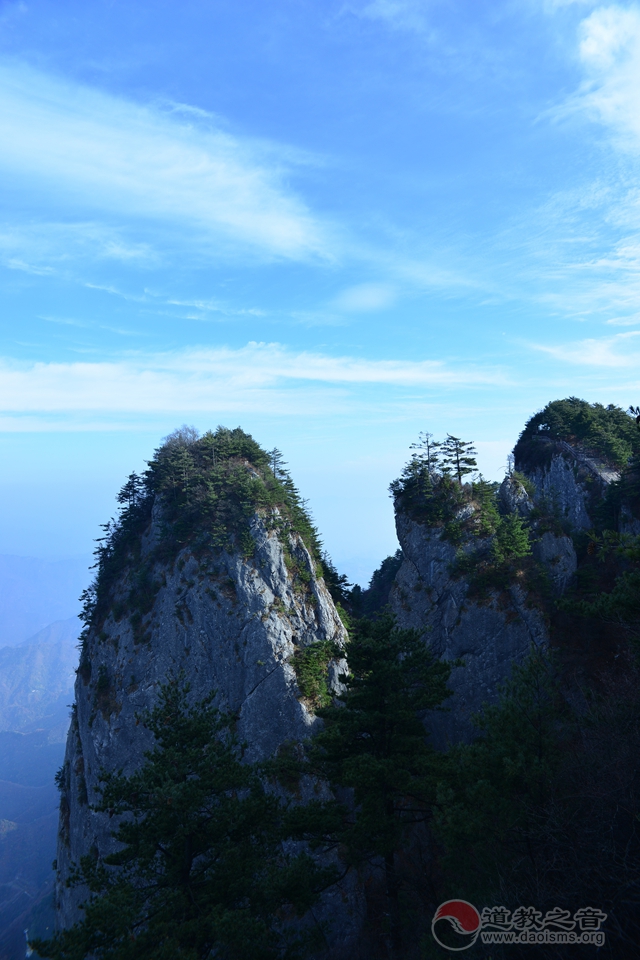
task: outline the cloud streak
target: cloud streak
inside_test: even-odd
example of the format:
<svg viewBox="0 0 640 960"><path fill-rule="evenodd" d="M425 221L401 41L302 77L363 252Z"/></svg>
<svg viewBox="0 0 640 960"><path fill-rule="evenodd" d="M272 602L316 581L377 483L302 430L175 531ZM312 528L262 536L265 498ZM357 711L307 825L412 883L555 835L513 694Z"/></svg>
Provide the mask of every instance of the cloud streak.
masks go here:
<svg viewBox="0 0 640 960"><path fill-rule="evenodd" d="M271 256L299 259L329 255L329 232L284 182L284 174L298 158L285 149L241 140L215 127L213 120L192 113L137 105L123 99L63 81L19 65L11 64L0 67L0 169L13 183L55 192L67 201L78 201L84 208L129 219L132 214L246 246ZM127 252L113 249L110 255L126 257Z"/></svg>
<svg viewBox="0 0 640 960"><path fill-rule="evenodd" d="M555 346L532 344L532 348L566 364L608 369L640 368L640 342L635 338L640 337L640 331L630 331L605 338L589 338L571 343Z"/></svg>
<svg viewBox="0 0 640 960"><path fill-rule="evenodd" d="M242 348L195 349L152 355L131 355L107 362L42 363L22 364L6 359L0 363L0 412L19 425L23 418L35 415L97 415L115 418L168 413L221 414L230 412L295 416L324 415L328 409L338 413L349 402L383 405L400 392L466 386L507 385L507 379L500 371L466 367L456 369L440 361L369 360L351 357L333 357L319 353L295 352L281 345L252 342ZM376 387L375 399L362 397L361 391Z"/></svg>

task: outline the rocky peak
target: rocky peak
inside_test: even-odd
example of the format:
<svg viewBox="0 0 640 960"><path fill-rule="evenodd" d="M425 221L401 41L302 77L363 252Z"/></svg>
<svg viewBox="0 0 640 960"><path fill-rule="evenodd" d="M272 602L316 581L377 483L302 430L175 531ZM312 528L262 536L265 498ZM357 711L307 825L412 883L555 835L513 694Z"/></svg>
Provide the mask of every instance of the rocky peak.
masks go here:
<svg viewBox="0 0 640 960"><path fill-rule="evenodd" d="M471 714L496 696L497 685L509 676L513 663L523 659L531 647L548 643L548 624L555 598L564 593L573 581L578 565L572 534L607 527L630 533L640 532L640 434L633 419L620 408L571 399L552 402L528 421L514 449L515 469L498 487L481 480L473 484L457 484L414 457L391 487L395 503L397 532L404 558L391 592L391 603L401 626L418 628L435 653L450 659L463 658L465 666L453 669L451 683L456 694L432 731L438 743L469 737L472 733Z"/></svg>
<svg viewBox="0 0 640 960"><path fill-rule="evenodd" d="M508 678L513 663L523 660L531 648L548 644L545 614L532 598L536 580L536 567L522 519L534 509L526 490L519 481L506 481L500 489L484 481L463 485L438 482L417 492L413 486L422 482L418 476L408 476L391 487L395 495L396 527L402 550L403 561L391 592L391 605L401 626L418 629L435 655L465 663L452 671L450 685L454 693L447 710L430 721L430 732L437 746L472 737L474 730L472 718L485 701L496 699L499 684Z"/></svg>
<svg viewBox="0 0 640 960"><path fill-rule="evenodd" d="M592 530L598 527L605 513L612 514L606 519L622 529L622 524L633 515L625 501L640 452L640 434L633 419L621 409L612 405L590 404L575 397L550 403L527 422L514 449L515 465L535 486L533 498L537 506L550 513L572 530Z"/></svg>
<svg viewBox="0 0 640 960"><path fill-rule="evenodd" d="M215 690L217 706L234 714L239 741L245 743L248 761L268 757L286 741L304 740L316 722L313 705L320 692L299 687L296 665L309 647L319 644L326 653L326 688L336 683L345 663L331 659L334 646L343 647L347 635L322 576L317 536L289 476L242 431L218 431L200 438L174 436L157 452L144 478L130 477L119 497L123 512L108 526L98 553L98 579L85 598L85 620L75 706L63 769L57 891L58 921L63 928L78 920L78 906L87 892L65 886L73 865L90 852L104 856L113 849L109 818L90 809L97 798L101 770L131 773L141 762L150 745L148 732L137 721L138 715L155 704L161 684L182 674L190 683L190 697L197 702Z"/></svg>

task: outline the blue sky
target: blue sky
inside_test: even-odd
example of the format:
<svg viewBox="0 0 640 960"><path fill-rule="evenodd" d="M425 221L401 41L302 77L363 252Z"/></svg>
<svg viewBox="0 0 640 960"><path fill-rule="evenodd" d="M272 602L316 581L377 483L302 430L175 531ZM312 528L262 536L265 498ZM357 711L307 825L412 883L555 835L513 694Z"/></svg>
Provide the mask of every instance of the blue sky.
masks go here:
<svg viewBox="0 0 640 960"><path fill-rule="evenodd" d="M626 406L640 402L640 6L561 0L224 0L191 2L0 0L0 386L1 476L0 553L56 557L88 554L125 475L142 466L162 437L181 424L242 426L266 447L280 447L338 565L361 583L396 545L387 485L399 473L420 430L475 440L483 474L497 480L525 419L551 399L570 395Z"/></svg>

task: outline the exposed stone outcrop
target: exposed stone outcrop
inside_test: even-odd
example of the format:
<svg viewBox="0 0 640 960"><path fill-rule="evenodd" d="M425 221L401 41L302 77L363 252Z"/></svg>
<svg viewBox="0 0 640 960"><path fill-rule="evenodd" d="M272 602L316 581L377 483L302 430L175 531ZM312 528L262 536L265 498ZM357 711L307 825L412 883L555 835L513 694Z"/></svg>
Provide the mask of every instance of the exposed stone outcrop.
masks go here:
<svg viewBox="0 0 640 960"><path fill-rule="evenodd" d="M545 531L536 536L540 524L533 520L532 552L534 557L546 570L554 593L559 596L565 592L577 570L577 558L573 542L568 535ZM515 513L524 519L530 519L534 513L536 505L521 482L516 477L506 476L499 489L499 500L505 513ZM582 503L578 498L573 498L570 503Z"/></svg>
<svg viewBox="0 0 640 960"><path fill-rule="evenodd" d="M517 513L520 517L525 519L530 516L535 506L523 484L516 478L510 475L505 477L499 489L499 499L502 507L505 513Z"/></svg>
<svg viewBox="0 0 640 960"><path fill-rule="evenodd" d="M473 733L472 715L479 710L484 702L495 700L498 685L509 677L513 663L521 662L532 648L547 644L548 638L544 616L540 610L529 604L526 591L516 583L500 593L494 592L489 602L480 603L468 598L469 579L454 576L452 570L458 549L443 538L443 528L418 524L399 511L396 516L396 527L404 558L391 593L391 602L400 626L418 629L435 654L450 660L462 658L465 665L452 670L450 685L455 694L448 702L448 712L441 713L429 723L434 745L441 747L447 743L469 738ZM473 548L468 542L462 549L467 552ZM475 539L473 550L481 546Z"/></svg>
<svg viewBox="0 0 640 960"><path fill-rule="evenodd" d="M563 595L577 571L577 558L573 542L569 536L563 535L559 536L547 530L531 545L534 558L544 566L547 571L555 595Z"/></svg>
<svg viewBox="0 0 640 960"><path fill-rule="evenodd" d="M594 528L593 507L605 496L608 486L620 479L620 473L606 464L586 455L579 447L559 440L554 442L554 452L548 465L528 470L527 474L535 486L534 503L544 502L547 508L555 511L561 521L566 521L574 530L589 530Z"/></svg>
<svg viewBox="0 0 640 960"><path fill-rule="evenodd" d="M574 460L568 458L562 454L555 454L547 468L536 468L529 475L535 486L534 500L539 503L543 500L548 508L557 512L560 519L566 521L575 529L589 530L594 526L589 512L590 502L590 492L587 488L587 482L593 482L591 474L584 470L581 477L579 468Z"/></svg>
<svg viewBox="0 0 640 960"><path fill-rule="evenodd" d="M100 770L131 772L141 764L151 736L135 718L154 704L161 684L183 672L191 685L190 697L196 702L216 690L216 705L237 715L238 740L246 741L248 761L271 756L284 741L305 739L318 721L299 693L292 660L295 650L326 639L343 645L347 636L330 596L300 535L271 529L264 514L254 516L249 527L255 548L250 559L229 550L193 552L188 546L168 562L156 548L162 539L162 511L157 500L145 535L140 562L153 563L153 581L160 584L151 609L145 617L143 637L132 616L120 614L119 603L128 596L137 573L133 562L126 566L112 588L113 606L102 624L88 633L76 685L76 708L68 740L65 767L66 785L62 796L57 889L58 925L65 928L79 919L78 906L87 891L65 886L72 864L88 853L106 855L114 848L109 818L89 809L97 801ZM333 948L335 957L353 940L359 924L359 902L350 886L331 890L319 910L325 918L335 919ZM336 684L344 662L331 664L330 683ZM292 563L305 575L295 580L290 571Z"/></svg>

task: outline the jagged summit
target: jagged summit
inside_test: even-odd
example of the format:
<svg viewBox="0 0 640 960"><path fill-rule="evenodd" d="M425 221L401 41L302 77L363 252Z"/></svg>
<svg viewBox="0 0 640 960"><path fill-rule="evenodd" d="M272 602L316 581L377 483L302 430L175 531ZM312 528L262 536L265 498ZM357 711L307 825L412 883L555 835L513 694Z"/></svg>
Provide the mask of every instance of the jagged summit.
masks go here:
<svg viewBox="0 0 640 960"><path fill-rule="evenodd" d="M111 853L113 842L108 816L90 810L98 796L100 771L135 770L150 746L149 734L135 719L155 704L161 685L171 677L186 677L194 703L215 691L217 707L235 715L237 733L248 760L270 757L284 742L304 740L316 721L313 705L336 684L344 664L334 657L347 635L322 576L319 538L277 450L267 453L244 431L221 428L201 437L184 428L169 437L156 452L143 478L131 475L119 495L120 515L108 524L99 546L96 580L85 596L81 659L76 684L76 701L60 783L62 793L57 892L59 924L66 927L78 919L78 906L87 892L65 886L74 863L92 850L101 856ZM308 649L312 652L315 671L305 670Z"/></svg>
<svg viewBox="0 0 640 960"><path fill-rule="evenodd" d="M128 562L138 564L136 579L124 604L130 608L136 629L144 631L144 622L160 582L152 578L151 567L159 560L168 563L187 547L198 554L232 550L248 558L256 551L251 525L258 517L286 544L291 533L303 544L316 565L320 564L321 543L278 450L267 453L247 434L239 428L231 430L223 427L199 437L193 428L184 427L171 434L155 452L143 476L131 474L118 496L119 516L106 525L97 552L97 573L94 583L85 595L84 623L95 629L111 608L111 584ZM308 574L289 557L293 574L306 582ZM323 571L317 566L318 577Z"/></svg>

